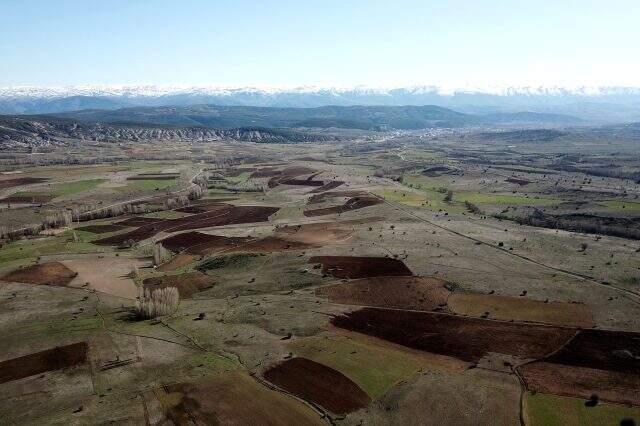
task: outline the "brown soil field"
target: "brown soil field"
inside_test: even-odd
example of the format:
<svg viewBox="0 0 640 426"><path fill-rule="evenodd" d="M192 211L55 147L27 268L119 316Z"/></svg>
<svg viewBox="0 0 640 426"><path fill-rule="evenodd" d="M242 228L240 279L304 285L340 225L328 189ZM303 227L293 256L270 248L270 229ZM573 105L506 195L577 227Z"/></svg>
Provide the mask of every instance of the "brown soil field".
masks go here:
<svg viewBox="0 0 640 426"><path fill-rule="evenodd" d="M50 179L46 178L24 177L19 178L5 179L0 179L0 189L4 189L18 186L32 184L45 182Z"/></svg>
<svg viewBox="0 0 640 426"><path fill-rule="evenodd" d="M268 182L268 187L273 188L286 181L299 176L312 174L316 172L316 170L302 166L292 166L284 169L278 174L273 176Z"/></svg>
<svg viewBox="0 0 640 426"><path fill-rule="evenodd" d="M530 181L524 179L512 178L508 178L507 177L506 182L518 184L518 185L523 186L527 185L531 183Z"/></svg>
<svg viewBox="0 0 640 426"><path fill-rule="evenodd" d="M366 192L357 190L345 190L343 191L333 191L316 194L310 197L308 201L309 204L314 204L323 202L331 198L349 198L362 196L366 196L367 194Z"/></svg>
<svg viewBox="0 0 640 426"><path fill-rule="evenodd" d="M76 271L77 275L67 286L72 287L90 289L115 296L130 299L135 299L138 295L138 290L131 276L131 272L136 269L148 266L143 260L121 256L120 257L100 258L100 256L86 257L61 261L63 264L72 270Z"/></svg>
<svg viewBox="0 0 640 426"><path fill-rule="evenodd" d="M0 198L0 202L5 203L10 203L35 204L46 203L52 200L54 196L43 194L35 194L33 195L24 195L22 196L18 195L14 195L1 199Z"/></svg>
<svg viewBox="0 0 640 426"><path fill-rule="evenodd" d="M291 250L303 250L318 247L317 245L309 244L297 241L288 241L274 236L270 236L258 240L239 245L230 251L255 252L259 253L266 252L277 252Z"/></svg>
<svg viewBox="0 0 640 426"><path fill-rule="evenodd" d="M523 359L537 359L547 355L567 342L574 334L573 330L527 324L519 324L453 316L448 314L413 312L373 308L366 308L331 319L332 324L338 327L380 338L416 349L457 358L469 362L477 362L490 352L514 356Z"/></svg>
<svg viewBox="0 0 640 426"><path fill-rule="evenodd" d="M171 275L160 277L154 277L145 279L143 282L144 288L155 289L169 287L176 287L178 290L181 298L189 298L194 294L212 287L215 283L215 278L198 271L177 275Z"/></svg>
<svg viewBox="0 0 640 426"><path fill-rule="evenodd" d="M412 276L413 274L402 261L396 259L383 257L362 257L340 256L314 256L309 259L309 263L318 263L322 264L323 273L332 275L337 278L349 278L354 279L359 278L383 276Z"/></svg>
<svg viewBox="0 0 640 426"><path fill-rule="evenodd" d="M136 226L141 226L161 222L163 221L163 219L143 217L132 217L127 219L120 221L116 223L118 225L131 227Z"/></svg>
<svg viewBox="0 0 640 426"><path fill-rule="evenodd" d="M1 279L5 281L42 285L65 286L75 278L77 274L66 266L59 262L49 262L38 264L21 268L4 275Z"/></svg>
<svg viewBox="0 0 640 426"><path fill-rule="evenodd" d="M288 179L280 181L280 184L284 185L305 186L309 186L320 187L324 186L324 181L315 180L307 179Z"/></svg>
<svg viewBox="0 0 640 426"><path fill-rule="evenodd" d="M344 184L344 182L342 181L329 181L329 182L324 184L324 185L309 192L315 194L320 193L334 189Z"/></svg>
<svg viewBox="0 0 640 426"><path fill-rule="evenodd" d="M568 365L640 375L640 333L599 330L581 330L575 338L566 346L545 361L558 364Z"/></svg>
<svg viewBox="0 0 640 426"><path fill-rule="evenodd" d="M191 205L181 208L175 210L179 212L190 213L194 214L215 211L219 211L224 209L229 205L220 201L216 200L199 200L199 202L196 202Z"/></svg>
<svg viewBox="0 0 640 426"><path fill-rule="evenodd" d="M325 208L308 210L304 211L304 215L308 217L312 217L333 214L342 213L375 205L382 203L382 201L376 197L366 196L358 196L350 199L344 204L340 206L336 206Z"/></svg>
<svg viewBox="0 0 640 426"><path fill-rule="evenodd" d="M127 228L126 226L114 224L106 224L104 225L93 225L76 228L79 231L83 231L98 234L106 233L118 231Z"/></svg>
<svg viewBox="0 0 640 426"><path fill-rule="evenodd" d="M323 245L341 242L345 241L352 236L352 231L347 229L345 225L349 225L349 222L339 223L341 222L323 222L298 225L289 225L280 227L276 230L275 235L288 241L304 243L312 245Z"/></svg>
<svg viewBox="0 0 640 426"><path fill-rule="evenodd" d="M179 231L210 227L234 224L261 222L267 221L270 215L278 211L280 209L275 207L251 206L234 206L226 204L221 204L221 208L214 211L210 211L176 219L169 219L161 220L141 226L132 231L95 241L94 244L109 245L118 245L130 240L136 241L140 241L151 237L162 231Z"/></svg>
<svg viewBox="0 0 640 426"><path fill-rule="evenodd" d="M437 278L417 277L371 277L350 281L346 283L339 283L320 288L316 291L317 295L327 296L330 301L343 304L371 306L430 311L446 305L450 293L444 286L446 282Z"/></svg>
<svg viewBox="0 0 640 426"><path fill-rule="evenodd" d="M521 297L512 297L493 295L454 293L448 298L448 306L450 311L457 314L476 317L485 316L494 319L534 322L588 328L593 326L594 322L591 310L587 305L563 302L545 302L528 299Z"/></svg>
<svg viewBox="0 0 640 426"><path fill-rule="evenodd" d="M86 342L81 342L54 348L12 359L0 362L0 383L3 383L51 371L75 366L86 362L87 358L88 346Z"/></svg>
<svg viewBox="0 0 640 426"><path fill-rule="evenodd" d="M606 401L624 404L640 405L640 375L582 367L569 366L544 362L535 362L519 368L527 387L531 391L541 392L588 399L594 394Z"/></svg>
<svg viewBox="0 0 640 426"><path fill-rule="evenodd" d="M264 377L270 382L307 401L315 403L336 414L342 414L354 411L367 406L371 401L369 396L356 384L341 373L331 368L305 358L292 358L276 365L265 372Z"/></svg>
<svg viewBox="0 0 640 426"><path fill-rule="evenodd" d="M161 240L162 245L166 248L174 252L186 251L191 254L205 254L216 249L227 249L250 240L248 237L229 237L213 235L192 231L191 232L183 233L172 236L165 239Z"/></svg>
<svg viewBox="0 0 640 426"><path fill-rule="evenodd" d="M316 412L301 402L275 391L266 388L245 374L237 373L230 373L212 377L201 382L167 385L155 392L164 407L168 419L177 425L195 424L200 425L248 425L255 424L275 426L280 425L326 425Z"/></svg>
<svg viewBox="0 0 640 426"><path fill-rule="evenodd" d="M156 270L163 272L171 272L188 265L193 262L199 259L199 256L196 256L182 253L177 255L167 262L159 266Z"/></svg>

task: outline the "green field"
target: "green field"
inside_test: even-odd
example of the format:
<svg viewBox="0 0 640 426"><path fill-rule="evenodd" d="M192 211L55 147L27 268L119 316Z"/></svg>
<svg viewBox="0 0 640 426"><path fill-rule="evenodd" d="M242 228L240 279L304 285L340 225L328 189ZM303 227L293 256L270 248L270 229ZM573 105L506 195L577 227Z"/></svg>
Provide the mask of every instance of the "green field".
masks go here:
<svg viewBox="0 0 640 426"><path fill-rule="evenodd" d="M4 266L19 264L35 259L39 256L62 253L82 253L98 251L105 251L105 247L97 247L89 241L91 241L111 234L105 234L99 235L87 232L76 231L77 241L74 241L72 229L55 236L32 239L27 239L6 243L0 248L0 264Z"/></svg>
<svg viewBox="0 0 640 426"><path fill-rule="evenodd" d="M527 424L534 426L580 426L619 425L621 420L627 418L633 418L637 424L640 419L640 408L601 403L594 407L585 407L585 400L546 394L527 394L525 403L528 420Z"/></svg>
<svg viewBox="0 0 640 426"><path fill-rule="evenodd" d="M305 357L328 366L344 374L357 384L373 399L380 397L390 388L398 382L409 378L428 363L424 359L410 353L379 346L341 336L332 336L328 338L318 337L299 340L287 345L297 356Z"/></svg>
<svg viewBox="0 0 640 426"><path fill-rule="evenodd" d="M385 189L380 191L373 191L378 195L382 196L386 200L416 207L421 206L436 211L441 210L452 213L461 213L466 211L463 203L455 202L454 196L454 202L448 203L442 200L446 195L434 190L420 190L421 193L413 191L408 191L389 189Z"/></svg>
<svg viewBox="0 0 640 426"><path fill-rule="evenodd" d="M93 189L107 180L103 179L89 179L91 180L86 180L60 183L52 185L49 190L41 191L27 191L14 194L16 196L26 196L24 197L43 195L49 195L54 198L71 195L87 191Z"/></svg>
<svg viewBox="0 0 640 426"><path fill-rule="evenodd" d="M124 192L141 192L159 190L163 190L177 185L178 181L177 180L155 179L145 179L143 180L133 180L127 181L127 185L123 187L118 187L117 190Z"/></svg>
<svg viewBox="0 0 640 426"><path fill-rule="evenodd" d="M640 202L636 201L611 200L610 200L598 202L598 205L604 206L608 209L618 211L636 212L640 212Z"/></svg>

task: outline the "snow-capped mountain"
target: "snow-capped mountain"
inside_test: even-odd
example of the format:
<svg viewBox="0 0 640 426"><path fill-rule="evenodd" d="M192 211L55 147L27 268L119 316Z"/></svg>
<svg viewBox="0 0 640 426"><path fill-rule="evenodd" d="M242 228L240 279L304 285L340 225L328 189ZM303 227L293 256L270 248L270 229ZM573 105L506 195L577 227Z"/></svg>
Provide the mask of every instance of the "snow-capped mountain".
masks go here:
<svg viewBox="0 0 640 426"><path fill-rule="evenodd" d="M365 105L435 105L470 113L494 113L527 111L531 112L569 114L585 119L603 122L612 121L640 121L640 88L624 87L485 87L453 88L437 86L421 86L394 88L355 87L351 88L327 88L311 86L288 88L250 87L183 86L132 85L108 86L86 86L65 87L0 87L0 114L30 114L55 113L88 109L115 109L139 106L148 106L213 104L227 106L301 107Z"/></svg>

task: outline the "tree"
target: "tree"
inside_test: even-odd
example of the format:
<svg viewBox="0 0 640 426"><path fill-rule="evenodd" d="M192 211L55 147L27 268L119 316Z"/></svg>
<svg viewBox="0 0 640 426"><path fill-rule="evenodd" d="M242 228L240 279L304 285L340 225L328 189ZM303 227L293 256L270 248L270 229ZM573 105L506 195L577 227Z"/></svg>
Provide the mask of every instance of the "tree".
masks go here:
<svg viewBox="0 0 640 426"><path fill-rule="evenodd" d="M443 200L445 202L450 203L452 200L453 196L453 192L450 190L448 190Z"/></svg>
<svg viewBox="0 0 640 426"><path fill-rule="evenodd" d="M148 288L140 288L138 299L136 302L135 310L136 314L139 318L146 319L154 318L158 316L168 315L175 312L179 303L179 293L176 287L166 287L163 288L152 290Z"/></svg>

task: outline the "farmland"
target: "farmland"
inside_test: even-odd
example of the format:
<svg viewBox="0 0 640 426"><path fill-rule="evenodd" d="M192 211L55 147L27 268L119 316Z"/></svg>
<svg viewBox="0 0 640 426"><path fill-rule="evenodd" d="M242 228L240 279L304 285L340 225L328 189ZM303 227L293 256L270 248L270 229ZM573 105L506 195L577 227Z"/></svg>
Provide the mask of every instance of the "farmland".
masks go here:
<svg viewBox="0 0 640 426"><path fill-rule="evenodd" d="M494 424L507 425L616 424L638 418L640 375L640 245L639 184L627 178L594 176L574 169L613 161L629 167L637 158L625 140L579 148L580 159L571 164L571 146L519 144L516 149L471 133L430 139L417 133L394 133L373 140L366 131L349 143L263 144L233 141L117 144L92 140L93 148L75 147L76 165L30 164L26 159L4 166L0 181L0 217L3 233L0 249L0 335L7 344L0 346L0 417L10 424L89 423L128 422L134 424L247 424L260 417L267 424ZM49 158L67 158L53 147ZM168 314L146 315L161 306ZM553 159L560 151L566 154L562 164ZM153 297L174 292L176 299Z"/></svg>

